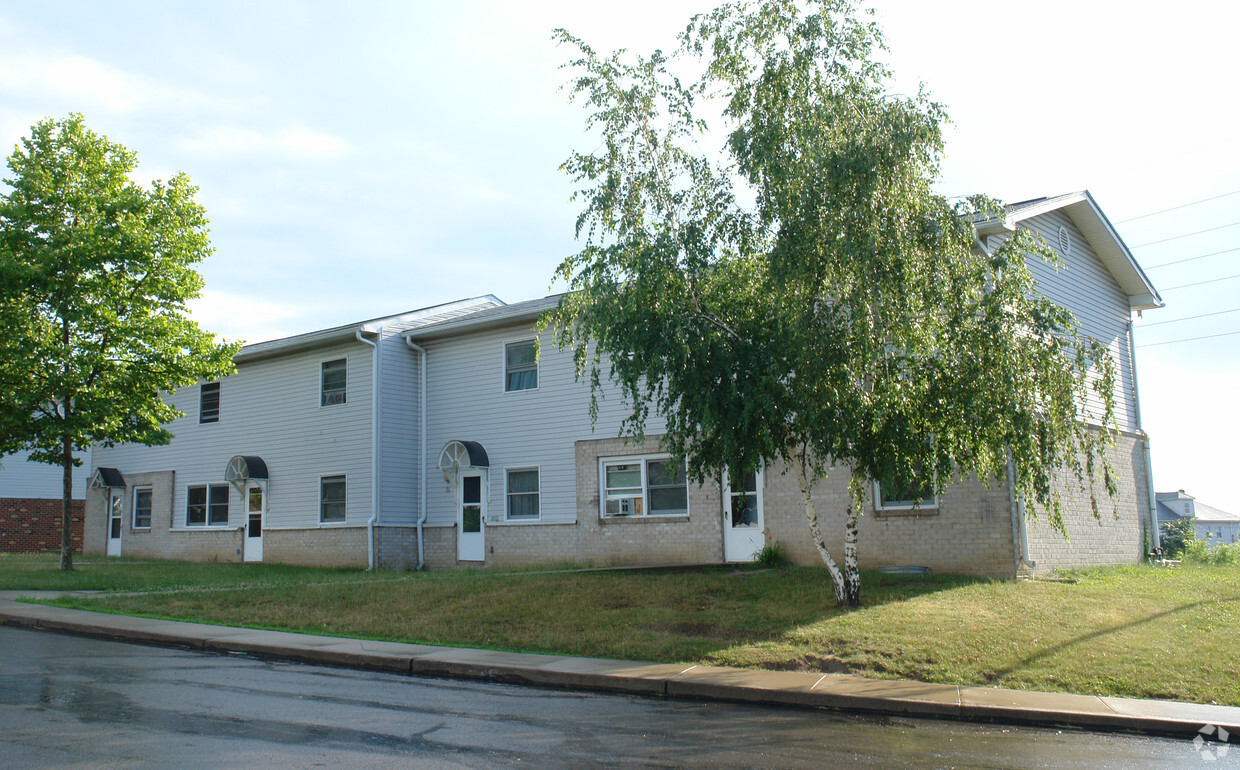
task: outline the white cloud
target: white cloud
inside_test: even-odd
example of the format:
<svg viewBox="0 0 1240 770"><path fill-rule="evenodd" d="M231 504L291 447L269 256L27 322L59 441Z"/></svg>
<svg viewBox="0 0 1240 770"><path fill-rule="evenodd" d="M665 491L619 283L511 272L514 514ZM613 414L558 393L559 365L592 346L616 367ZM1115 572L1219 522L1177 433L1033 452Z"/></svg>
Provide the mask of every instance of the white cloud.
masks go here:
<svg viewBox="0 0 1240 770"><path fill-rule="evenodd" d="M242 340L249 343L290 336L314 328L314 321L307 319L313 308L287 303L274 302L269 299L257 300L250 296L208 289L203 291L201 296L189 303L192 318L203 328L229 340Z"/></svg>
<svg viewBox="0 0 1240 770"><path fill-rule="evenodd" d="M303 160L332 160L349 152L352 148L345 140L333 135L312 130L303 126L291 126L264 132L232 125L214 125L204 127L175 142L183 151L213 158L259 155L266 157L276 156L293 157Z"/></svg>

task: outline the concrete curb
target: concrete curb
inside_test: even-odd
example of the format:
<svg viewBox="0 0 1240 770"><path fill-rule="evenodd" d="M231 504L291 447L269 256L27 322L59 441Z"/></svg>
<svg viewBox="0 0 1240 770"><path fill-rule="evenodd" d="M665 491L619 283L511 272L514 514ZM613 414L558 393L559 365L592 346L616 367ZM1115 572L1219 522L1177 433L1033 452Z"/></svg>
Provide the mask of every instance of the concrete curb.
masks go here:
<svg viewBox="0 0 1240 770"><path fill-rule="evenodd" d="M149 644L184 647L197 650L246 654L311 663L423 676L455 677L563 688L832 709L895 715L1132 732L1191 737L1210 724L1240 737L1240 708L1170 702L870 679L847 675L800 673L569 657L362 640L149 619L15 602L16 591L0 595L0 624Z"/></svg>

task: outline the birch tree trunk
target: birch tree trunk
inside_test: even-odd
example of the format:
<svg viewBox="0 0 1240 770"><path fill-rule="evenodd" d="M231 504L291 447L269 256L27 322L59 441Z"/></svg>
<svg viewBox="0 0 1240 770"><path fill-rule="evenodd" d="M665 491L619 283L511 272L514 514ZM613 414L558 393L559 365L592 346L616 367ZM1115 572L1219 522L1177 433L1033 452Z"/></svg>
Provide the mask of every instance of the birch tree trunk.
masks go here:
<svg viewBox="0 0 1240 770"><path fill-rule="evenodd" d="M847 592L845 578L831 555L821 532L808 478L805 469L805 458L803 452L794 456L794 464L804 504L805 513L810 529L812 538L822 560L832 578L837 603L841 606L847 605Z"/></svg>

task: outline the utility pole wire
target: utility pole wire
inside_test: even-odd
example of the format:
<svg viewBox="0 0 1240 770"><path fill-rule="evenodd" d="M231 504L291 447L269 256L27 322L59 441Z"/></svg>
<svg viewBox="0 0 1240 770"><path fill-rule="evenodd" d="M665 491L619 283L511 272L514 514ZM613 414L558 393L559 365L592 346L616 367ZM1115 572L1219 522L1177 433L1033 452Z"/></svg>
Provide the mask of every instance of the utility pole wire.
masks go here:
<svg viewBox="0 0 1240 770"><path fill-rule="evenodd" d="M1148 266L1144 269L1150 270L1172 265L1180 264L1204 258L1233 252L1240 251L1240 247L1233 248L1178 260L1157 264L1159 265Z"/></svg>
<svg viewBox="0 0 1240 770"><path fill-rule="evenodd" d="M1194 235L1205 233L1240 225L1240 221L1183 234L1155 241L1136 245L1131 248L1140 248L1146 246L1158 244L1180 239Z"/></svg>
<svg viewBox="0 0 1240 770"><path fill-rule="evenodd" d="M1201 285L1209 284L1232 279L1240 278L1240 274L1235 274L1237 275L1226 276L1218 278L1170 287L1160 290L1164 292Z"/></svg>
<svg viewBox="0 0 1240 770"><path fill-rule="evenodd" d="M1185 208L1226 197L1233 195L1240 194L1240 189L1226 193L1195 201L1144 214L1116 222L1113 224L1121 224L1138 220L1160 214Z"/></svg>
<svg viewBox="0 0 1240 770"><path fill-rule="evenodd" d="M1233 331L1217 334L1182 339L1151 343L1141 344L1135 347L1142 348L1181 343L1213 338L1237 335L1240 331Z"/></svg>
<svg viewBox="0 0 1240 770"><path fill-rule="evenodd" d="M1226 310L1174 319L1140 324L1140 328L1192 320L1220 315L1236 312L1240 312L1240 308L1233 308Z"/></svg>

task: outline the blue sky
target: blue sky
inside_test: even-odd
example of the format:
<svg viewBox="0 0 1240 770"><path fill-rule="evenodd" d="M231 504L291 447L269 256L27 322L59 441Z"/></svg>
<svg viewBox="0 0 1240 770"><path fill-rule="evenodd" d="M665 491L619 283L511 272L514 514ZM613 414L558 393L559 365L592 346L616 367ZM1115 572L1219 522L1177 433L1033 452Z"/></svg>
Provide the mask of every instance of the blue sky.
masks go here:
<svg viewBox="0 0 1240 770"><path fill-rule="evenodd" d="M589 150L580 112L559 89L568 52L551 43L551 29L563 25L599 49L669 47L690 15L713 5L677 0L617 4L460 2L0 2L0 145L6 153L38 118L82 111L91 127L138 152L144 180L188 172L211 218L215 254L201 267L208 286L194 317L229 338L257 341L489 292L511 302L546 294L557 262L575 249L570 183L556 169L572 148ZM1240 247L1239 206L1240 158L1234 131L1240 121L1233 39L1240 13L1224 4L1193 0L1119 14L1110 3L1046 1L1035 6L966 0L936 3L895 0L875 3L902 90L924 81L954 119L939 189L948 196L984 192L1012 201L1089 188L1164 295L1168 306L1138 321L1138 366L1145 425L1152 437L1157 488L1184 488L1206 503L1240 512L1240 490L1232 482L1240 424L1240 335L1161 345L1157 343L1240 330L1239 284L1240 250L1163 267L1170 262ZM1226 197L1141 219L1132 217L1219 195ZM1159 323L1219 311L1209 318Z"/></svg>

